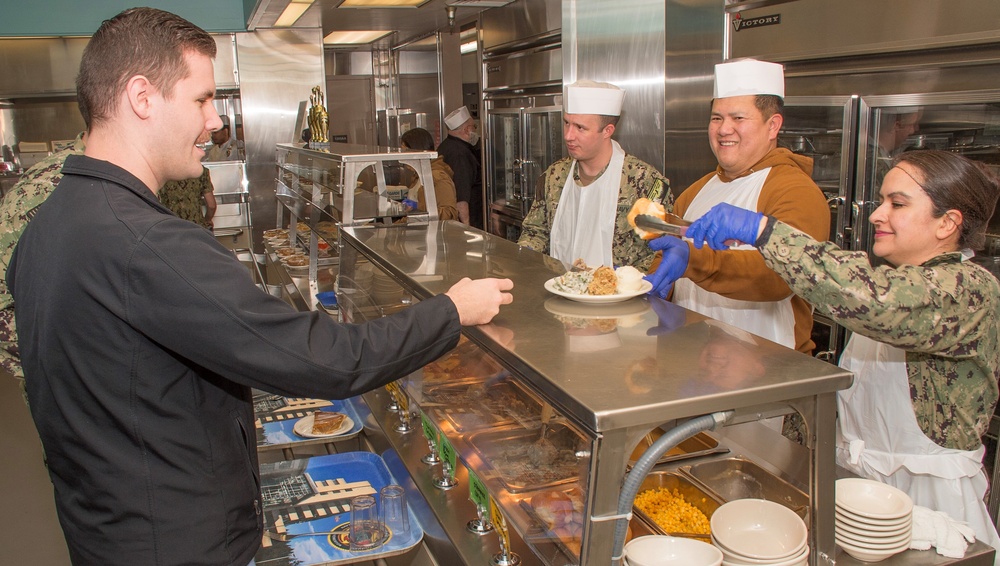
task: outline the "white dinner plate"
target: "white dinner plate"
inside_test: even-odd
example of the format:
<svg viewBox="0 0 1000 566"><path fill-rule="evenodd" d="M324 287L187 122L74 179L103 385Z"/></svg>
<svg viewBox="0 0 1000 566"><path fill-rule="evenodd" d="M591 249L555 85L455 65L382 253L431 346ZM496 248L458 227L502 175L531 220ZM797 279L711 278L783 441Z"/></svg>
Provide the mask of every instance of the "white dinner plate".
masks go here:
<svg viewBox="0 0 1000 566"><path fill-rule="evenodd" d="M559 277L557 276L545 282L544 287L547 291L559 296L582 303L597 304L607 304L625 301L632 298L648 293L652 288L652 284L648 281L642 279L639 290L633 292L607 295L594 295L567 293L556 288L555 283Z"/></svg>
<svg viewBox="0 0 1000 566"><path fill-rule="evenodd" d="M306 438L326 438L341 435L351 430L354 426L354 422L349 416L345 415L345 418L341 426L333 432L328 434L315 434L311 433L314 420L314 415L309 415L298 420L293 428L294 432L299 435Z"/></svg>

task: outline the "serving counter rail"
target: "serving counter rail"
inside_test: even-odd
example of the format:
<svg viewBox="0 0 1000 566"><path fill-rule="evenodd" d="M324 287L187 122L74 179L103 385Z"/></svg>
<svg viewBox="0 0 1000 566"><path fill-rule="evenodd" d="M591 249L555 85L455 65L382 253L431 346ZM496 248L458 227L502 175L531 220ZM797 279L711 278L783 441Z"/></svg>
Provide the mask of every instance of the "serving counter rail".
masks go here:
<svg viewBox="0 0 1000 566"><path fill-rule="evenodd" d="M547 257L452 221L402 226L342 226L338 286L342 319L357 321L378 316L398 305L440 294L463 277L509 277L515 282L513 304L504 306L492 324L464 329L467 340L452 355L400 381L413 413L425 416L439 436L442 455L450 446L463 466L455 466L461 483L463 467L472 470L534 557L547 564L611 564L620 493L632 450L649 431L713 413L725 414L728 426L799 411L809 428L806 483L812 564L834 564L834 418L836 392L851 385L850 373L657 299L641 297L614 304L588 305L553 296L544 290L545 281L564 272L565 266ZM441 498L431 470L418 459L407 459L406 454L427 453L418 423L405 441L393 441L400 433L383 431L388 442L399 451L414 477L426 477L428 502ZM579 509L559 527L539 517L538 501L552 491L562 492ZM350 284L366 277L364 271L373 271L397 285L399 292L353 300L367 287ZM464 548L466 533L447 531L455 547ZM384 391L365 395L368 404L387 403ZM455 508L432 506L444 525ZM380 428L389 428L401 419L387 415ZM464 562L475 563L484 557L468 556L461 551ZM547 421L548 435L541 434L542 420ZM555 408L549 420L545 407ZM547 473L531 475L541 466Z"/></svg>

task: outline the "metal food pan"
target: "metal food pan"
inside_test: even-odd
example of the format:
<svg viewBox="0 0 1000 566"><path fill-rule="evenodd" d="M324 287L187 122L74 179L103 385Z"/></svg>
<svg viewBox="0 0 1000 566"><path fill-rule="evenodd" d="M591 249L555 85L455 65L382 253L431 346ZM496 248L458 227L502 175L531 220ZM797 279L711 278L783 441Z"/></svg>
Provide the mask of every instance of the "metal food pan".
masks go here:
<svg viewBox="0 0 1000 566"><path fill-rule="evenodd" d="M809 497L798 489L747 458L736 457L697 463L681 467L680 470L719 495L725 501L751 498L764 499L782 504L803 516L809 508Z"/></svg>
<svg viewBox="0 0 1000 566"><path fill-rule="evenodd" d="M686 439L665 453L657 460L656 465L676 461L695 458L708 455L726 453L730 451L726 448L719 446L719 442L715 438L703 432ZM646 435L635 448L627 464L628 469L632 468L650 446L664 434L663 430L657 428Z"/></svg>
<svg viewBox="0 0 1000 566"><path fill-rule="evenodd" d="M587 441L576 432L563 423L551 421L545 438L540 441L539 429L526 429L517 425L473 433L469 438L470 443L485 465L504 485L509 492L518 493L552 487L576 481L586 472L587 460L581 460L578 454L589 449Z"/></svg>
<svg viewBox="0 0 1000 566"><path fill-rule="evenodd" d="M530 428L538 424L542 405L510 379L488 383L470 383L424 388L421 407L428 409L436 409L448 420L457 431L463 432L517 423L523 427Z"/></svg>
<svg viewBox="0 0 1000 566"><path fill-rule="evenodd" d="M710 490L696 484L686 477L674 472L656 471L647 475L637 492L637 496L643 492L658 488L665 488L671 492L675 490L690 504L702 512L709 519L723 502L721 498ZM633 506L634 515L638 516L654 534L689 537L691 538L708 539L710 535L697 533L668 532L661 527L649 516L637 507Z"/></svg>

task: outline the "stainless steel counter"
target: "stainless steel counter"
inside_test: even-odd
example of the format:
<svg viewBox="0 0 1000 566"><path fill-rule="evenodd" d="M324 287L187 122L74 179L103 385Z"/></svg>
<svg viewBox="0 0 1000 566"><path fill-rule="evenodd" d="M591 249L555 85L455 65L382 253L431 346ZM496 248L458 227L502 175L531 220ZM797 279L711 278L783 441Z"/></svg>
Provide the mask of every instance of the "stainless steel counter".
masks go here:
<svg viewBox="0 0 1000 566"><path fill-rule="evenodd" d="M540 255L449 221L417 226L346 228L343 262L349 266L358 253L398 280L418 299L440 293L462 277L507 276L515 280L515 303L505 307L492 325L466 330L476 341L517 370L517 377L541 392L567 415L592 430L597 451L590 471L588 500L591 516L598 514L598 503L616 499L624 471L614 472L631 452L633 434L696 412L692 407L731 407L742 410L744 420L781 412L779 399L790 394L801 397L787 401L803 409L817 430L814 446L826 446L829 458L790 442L756 423L724 428L716 434L733 456L746 456L799 488L813 492L811 564L861 564L833 546L832 489L836 474L832 461L832 444L822 437L832 435L832 414L826 414L837 386L850 382L845 372L760 340L727 333L703 318L659 301L641 298L616 306L584 306L556 298L541 289L545 280L562 272L563 267ZM429 450L416 420L410 433L394 431L399 416L387 410L390 396L381 388L362 396L370 411L362 411L366 442L375 453L395 449L427 508L425 546L440 564L486 564L500 550L496 534L480 537L466 531L466 523L476 515L469 497L465 466L458 466L459 487L446 492L434 486L432 477L441 471L419 461ZM950 560L932 552L908 551L883 562L891 566L942 566L948 564L992 565L993 549L978 541L961 561ZM327 273L316 282L282 273L281 282L290 289L288 299L301 309L313 308L312 292L332 288L335 273ZM718 371L703 355L705 345L720 341L741 357L729 366L737 372ZM598 544L593 537L610 539L594 522L587 528L583 564L606 564L608 560L598 555L611 544ZM536 555L516 532L512 532L512 546L526 565L561 562ZM741 392L763 400L757 405L739 399ZM603 321L593 326L574 324L582 320ZM817 464L829 463L826 474L817 471Z"/></svg>
<svg viewBox="0 0 1000 566"><path fill-rule="evenodd" d="M809 427L808 485L812 503L810 532L813 564L832 564L834 552L833 525L834 416L836 391L850 386L851 374L839 368L736 330L657 299L639 298L615 305L587 306L553 296L543 289L545 281L566 271L566 266L512 243L448 220L420 225L343 227L340 276L348 275L355 260L361 256L395 279L418 299L440 294L463 277L508 277L515 281L514 303L504 307L491 325L466 329L464 333L570 420L589 432L593 439L593 449L585 480L588 519L584 528L582 564L607 564L612 556L614 522L606 519L615 515L627 456L642 436L654 427L720 411L735 411L734 424L799 410ZM615 322L602 325L606 332L580 333L574 319L595 319Z"/></svg>

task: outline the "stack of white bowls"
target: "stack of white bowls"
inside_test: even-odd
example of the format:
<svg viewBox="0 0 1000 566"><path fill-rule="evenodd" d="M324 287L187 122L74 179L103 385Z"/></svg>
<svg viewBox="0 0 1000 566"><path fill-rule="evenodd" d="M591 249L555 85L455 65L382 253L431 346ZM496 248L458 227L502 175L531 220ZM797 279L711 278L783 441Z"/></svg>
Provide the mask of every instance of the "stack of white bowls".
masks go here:
<svg viewBox="0 0 1000 566"><path fill-rule="evenodd" d="M762 499L741 499L725 503L712 514L710 521L713 544L723 552L722 566L806 566L809 552L807 527L800 517L783 505Z"/></svg>
<svg viewBox="0 0 1000 566"><path fill-rule="evenodd" d="M907 494L896 488L876 481L857 478L848 478L836 481L836 502L835 535L837 544L847 553L857 559L867 562L881 561L909 548L912 530L912 500Z"/></svg>

